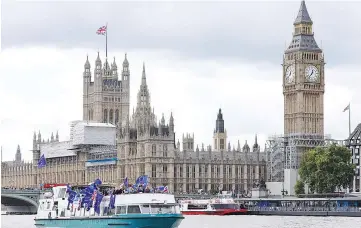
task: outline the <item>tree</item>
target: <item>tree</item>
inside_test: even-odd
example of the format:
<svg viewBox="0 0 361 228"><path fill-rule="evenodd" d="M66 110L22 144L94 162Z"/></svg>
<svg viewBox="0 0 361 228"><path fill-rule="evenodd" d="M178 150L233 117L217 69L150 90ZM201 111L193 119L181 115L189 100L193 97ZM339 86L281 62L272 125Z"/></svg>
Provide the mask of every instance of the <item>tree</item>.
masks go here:
<svg viewBox="0 0 361 228"><path fill-rule="evenodd" d="M295 194L298 195L305 194L305 186L303 181L299 180L298 179L294 187L295 191Z"/></svg>
<svg viewBox="0 0 361 228"><path fill-rule="evenodd" d="M342 188L347 188L352 181L354 173L355 166L351 163L351 158L352 154L346 147L340 146L334 144L328 147L318 147L307 152L303 155L302 160L300 165L299 174L303 182L308 184L311 192L324 193L331 193Z"/></svg>

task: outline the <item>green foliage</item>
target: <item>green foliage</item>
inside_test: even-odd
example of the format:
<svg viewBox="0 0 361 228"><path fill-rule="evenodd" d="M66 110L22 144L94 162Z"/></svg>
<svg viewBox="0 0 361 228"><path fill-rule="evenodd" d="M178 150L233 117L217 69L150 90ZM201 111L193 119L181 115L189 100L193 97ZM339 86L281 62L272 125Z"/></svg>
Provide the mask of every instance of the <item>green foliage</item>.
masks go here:
<svg viewBox="0 0 361 228"><path fill-rule="evenodd" d="M299 174L303 182L308 184L311 192L324 193L331 193L338 190L342 187L347 188L352 181L354 173L355 166L351 163L351 152L345 147L340 146L336 145L332 145L326 148L322 147L318 147L309 151L303 155L299 171Z"/></svg>
<svg viewBox="0 0 361 228"><path fill-rule="evenodd" d="M298 180L295 185L294 187L295 193L296 195L305 194L305 186L303 181L299 180Z"/></svg>

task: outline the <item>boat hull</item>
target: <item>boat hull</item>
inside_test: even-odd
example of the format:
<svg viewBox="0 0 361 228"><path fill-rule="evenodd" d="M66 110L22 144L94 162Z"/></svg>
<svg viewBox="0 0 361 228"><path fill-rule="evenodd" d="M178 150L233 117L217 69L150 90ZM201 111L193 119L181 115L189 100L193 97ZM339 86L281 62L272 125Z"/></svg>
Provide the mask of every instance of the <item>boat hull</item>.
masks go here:
<svg viewBox="0 0 361 228"><path fill-rule="evenodd" d="M238 215L247 214L247 210L245 209L238 209L240 210L234 209L226 209L224 210L205 211L191 211L193 210L186 211L182 211L182 214L185 215Z"/></svg>
<svg viewBox="0 0 361 228"><path fill-rule="evenodd" d="M180 224L184 217L180 214L130 214L128 215L120 215L109 217L72 217L68 218L46 219L35 219L35 226L38 228L64 227L69 228L80 228L78 227L87 228L126 228L177 228Z"/></svg>

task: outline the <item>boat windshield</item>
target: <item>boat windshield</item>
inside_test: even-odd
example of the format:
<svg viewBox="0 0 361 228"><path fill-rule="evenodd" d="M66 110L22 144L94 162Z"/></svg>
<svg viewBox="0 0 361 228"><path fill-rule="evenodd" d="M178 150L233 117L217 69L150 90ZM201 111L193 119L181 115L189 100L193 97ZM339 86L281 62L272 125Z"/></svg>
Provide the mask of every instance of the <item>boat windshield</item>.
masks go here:
<svg viewBox="0 0 361 228"><path fill-rule="evenodd" d="M126 206L126 205L116 207L115 214L164 214L170 214L177 213L176 205L172 204L167 205L155 204L144 204L142 205L130 205Z"/></svg>
<svg viewBox="0 0 361 228"><path fill-rule="evenodd" d="M150 207L150 213L155 214L169 214L176 213L176 209L175 205L171 205L155 204L151 204ZM146 206L148 205L144 205L142 206Z"/></svg>
<svg viewBox="0 0 361 228"><path fill-rule="evenodd" d="M213 208L218 209L238 209L240 208L239 205L235 204L212 204Z"/></svg>

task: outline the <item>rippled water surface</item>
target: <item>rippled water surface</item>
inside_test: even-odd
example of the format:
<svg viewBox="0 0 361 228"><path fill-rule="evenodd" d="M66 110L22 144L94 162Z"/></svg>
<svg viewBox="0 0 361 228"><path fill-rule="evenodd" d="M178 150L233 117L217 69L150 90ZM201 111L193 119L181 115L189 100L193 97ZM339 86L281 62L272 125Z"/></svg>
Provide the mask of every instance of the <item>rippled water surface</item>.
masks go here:
<svg viewBox="0 0 361 228"><path fill-rule="evenodd" d="M227 227L234 228L232 227L243 228L354 228L361 227L361 218L331 217L293 217L271 216L250 216L243 215L239 216L186 216L180 227L181 228L216 228ZM35 215L1 215L1 228L34 228L34 220Z"/></svg>

